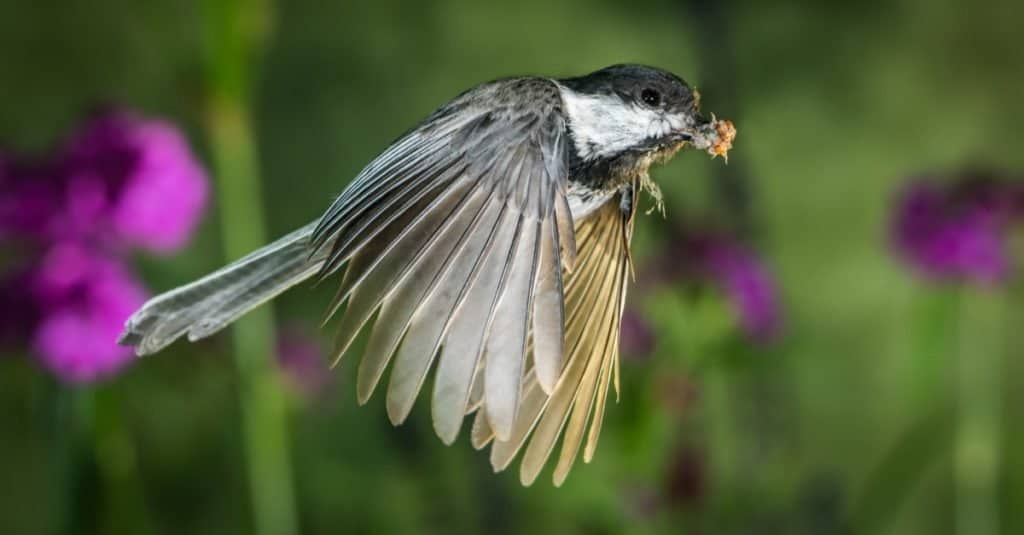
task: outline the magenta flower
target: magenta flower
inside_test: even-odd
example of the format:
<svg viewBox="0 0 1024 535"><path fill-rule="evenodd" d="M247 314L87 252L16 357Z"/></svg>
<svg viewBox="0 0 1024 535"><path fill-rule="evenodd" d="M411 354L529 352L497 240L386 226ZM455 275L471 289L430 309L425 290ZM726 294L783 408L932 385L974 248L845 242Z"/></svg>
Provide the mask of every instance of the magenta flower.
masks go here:
<svg viewBox="0 0 1024 535"><path fill-rule="evenodd" d="M714 279L730 299L738 313L744 330L752 337L765 342L777 333L779 325L779 309L777 303L773 279L757 257L749 250L741 244L722 239L699 239L694 242L692 252L697 252L697 260L707 275Z"/></svg>
<svg viewBox="0 0 1024 535"><path fill-rule="evenodd" d="M143 120L127 112L113 112L98 116L89 122L72 137L61 160L60 169L66 181L66 232L75 233L74 229L88 229L100 221L121 241L157 252L169 252L181 247L193 232L203 211L208 193L208 187L205 173L192 154L187 141L175 127L159 120Z"/></svg>
<svg viewBox="0 0 1024 535"><path fill-rule="evenodd" d="M759 342L768 342L778 334L781 326L781 312L776 293L776 283L770 271L753 251L729 233L702 225L691 225L678 237L664 255L655 260L650 273L638 289L642 293L652 283L680 280L699 285L710 285L724 294L732 306L741 328L746 335Z"/></svg>
<svg viewBox="0 0 1024 535"><path fill-rule="evenodd" d="M170 252L182 246L198 225L208 194L207 178L181 133L167 122L143 119L127 112L115 111L95 116L74 132L52 160L25 161L0 153L0 239L15 239L26 253L10 256L18 259L17 271L0 280L0 338L31 347L42 364L67 382L87 382L110 377L132 359L131 350L115 344L125 319L144 301L145 293L121 258L134 246L157 252Z"/></svg>
<svg viewBox="0 0 1024 535"><path fill-rule="evenodd" d="M56 375L69 382L86 382L105 378L118 371L133 358L131 350L115 343L127 317L145 301L145 292L126 267L114 260L78 243L69 242L54 245L42 258L31 280L31 290L40 310L40 318L32 337L32 345L41 362Z"/></svg>
<svg viewBox="0 0 1024 535"><path fill-rule="evenodd" d="M9 275L4 279L0 280L0 345L17 344L25 340L26 333L32 332L39 321L41 310L31 290L32 275L26 269Z"/></svg>
<svg viewBox="0 0 1024 535"><path fill-rule="evenodd" d="M891 229L891 241L897 253L928 279L963 279L992 284L1002 281L1009 275L1010 265L1006 242L1007 229L1020 217L1024 190L1017 183L989 178L968 177L960 182L944 186L935 182L923 180L914 181L904 189L897 201Z"/></svg>
<svg viewBox="0 0 1024 535"><path fill-rule="evenodd" d="M47 166L27 164L0 155L0 239L15 237L40 237L45 235L54 216L62 211L63 188L61 183Z"/></svg>

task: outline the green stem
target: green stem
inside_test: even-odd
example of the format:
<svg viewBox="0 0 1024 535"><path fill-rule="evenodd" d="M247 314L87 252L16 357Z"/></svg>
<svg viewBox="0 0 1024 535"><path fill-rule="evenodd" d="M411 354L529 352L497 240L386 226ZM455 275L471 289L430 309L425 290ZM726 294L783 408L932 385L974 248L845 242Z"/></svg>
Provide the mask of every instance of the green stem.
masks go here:
<svg viewBox="0 0 1024 535"><path fill-rule="evenodd" d="M997 292L980 292L967 290L964 294L961 308L957 394L959 407L954 456L957 513L956 528L960 535L986 535L999 533L999 513L997 489L1000 459L1000 423L1002 332L1004 302Z"/></svg>
<svg viewBox="0 0 1024 535"><path fill-rule="evenodd" d="M202 4L208 49L207 78L210 94L208 106L208 128L218 187L223 243L227 257L236 259L265 244L263 205L249 111L250 71L269 17L269 3L257 0L210 0ZM236 364L238 369L243 438L246 454L255 533L272 535L298 532L289 452L286 399L273 362L274 337L272 313L270 307L259 307L237 322L233 330Z"/></svg>
<svg viewBox="0 0 1024 535"><path fill-rule="evenodd" d="M80 433L81 420L77 416L79 403L73 390L58 386L53 396L53 437L55 446L53 464L56 488L63 489L55 508L59 513L54 516L48 532L58 534L72 534L76 532L76 524L78 513L76 496L80 485L81 469L79 461Z"/></svg>
<svg viewBox="0 0 1024 535"><path fill-rule="evenodd" d="M933 410L941 397L946 396L953 386L952 380L957 374L951 368L954 361L958 332L950 327L956 325L961 311L961 292L956 288L937 288L927 287L920 290L921 295L915 297L915 307L911 323L914 332L911 349L907 359L905 372L907 378L903 386L910 401L912 412L918 414Z"/></svg>
<svg viewBox="0 0 1024 535"><path fill-rule="evenodd" d="M107 533L123 533L144 534L152 532L137 462L137 455L134 443L125 422L124 412L116 385L105 385L90 391L87 399L85 391L78 394L81 401L80 421L88 421L91 444L104 495L100 529Z"/></svg>
<svg viewBox="0 0 1024 535"><path fill-rule="evenodd" d="M257 533L268 535L296 532L295 516L287 435L286 400L273 364L272 348L274 344L272 311L269 307L259 307L234 324L233 335L236 363L238 370L243 433L247 456L250 489ZM211 105L209 125L216 171L218 178L223 242L227 257L235 259L264 244L262 204L247 116L236 102L222 100Z"/></svg>
<svg viewBox="0 0 1024 535"><path fill-rule="evenodd" d="M718 496L725 496L736 488L739 457L736 429L737 417L732 399L735 394L732 389L735 378L719 365L704 375L704 396L706 405L707 423L709 427L709 437L711 441L710 454L710 461L713 477L722 492L717 493Z"/></svg>

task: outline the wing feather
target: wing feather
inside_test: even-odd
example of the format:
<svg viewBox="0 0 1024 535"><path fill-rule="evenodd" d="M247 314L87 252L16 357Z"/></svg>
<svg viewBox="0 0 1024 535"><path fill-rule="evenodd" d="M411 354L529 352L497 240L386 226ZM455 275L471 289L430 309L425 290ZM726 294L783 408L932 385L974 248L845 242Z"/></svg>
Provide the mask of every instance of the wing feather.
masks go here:
<svg viewBox="0 0 1024 535"><path fill-rule="evenodd" d="M404 136L381 154L363 170L320 219L312 234L313 251L319 252L333 242L338 232L356 220L354 214L384 197L409 188L411 183L415 184L424 175L413 171L422 170L427 159L438 155L451 140L451 134L460 124L455 115L438 122L429 130L433 135L419 128Z"/></svg>
<svg viewBox="0 0 1024 535"><path fill-rule="evenodd" d="M617 255L606 269L599 295L610 302L600 304L594 302L595 310L602 310L603 314L599 323L594 325L594 331L586 335L592 342L587 351L590 355L584 376L577 389L573 410L563 440L562 450L554 474L554 482L557 487L563 483L577 455L597 393L599 375L605 368L605 359L612 353L618 327L618 310L619 294L624 290L625 258Z"/></svg>
<svg viewBox="0 0 1024 535"><path fill-rule="evenodd" d="M519 403L521 383L526 357L527 332L533 300L533 285L535 281L539 241L539 222L524 221L518 235L518 245L511 260L511 269L502 297L493 315L486 347L485 380L485 406L490 424L498 438L507 439L511 431Z"/></svg>
<svg viewBox="0 0 1024 535"><path fill-rule="evenodd" d="M557 223L557 230L560 242L562 263L567 271L571 272L574 268L576 262L577 250L577 244L575 235L573 218L566 198L564 195L554 201L555 219Z"/></svg>
<svg viewBox="0 0 1024 535"><path fill-rule="evenodd" d="M474 448L479 450L485 447L492 441L494 436L489 426L485 411L480 410L475 413L471 431L471 443Z"/></svg>
<svg viewBox="0 0 1024 535"><path fill-rule="evenodd" d="M601 280L612 257L601 250L610 242L614 242L617 238L614 231L616 219L614 214L612 217L598 217L601 227L596 235L597 239L586 249L585 258L579 259L582 279L571 277L567 300L568 305L572 311L567 328L568 345L570 349L569 364L548 403L526 450L520 469L520 479L527 486L534 481L554 448L555 444L565 425L572 405L588 368L593 346L592 329L601 314L599 289Z"/></svg>
<svg viewBox="0 0 1024 535"><path fill-rule="evenodd" d="M466 193L466 189L472 189L473 184L467 180L459 184L451 191L435 200L396 238L383 247L385 252L381 253L360 276L352 276L356 280L350 288L338 292L332 310L347 298L347 305L337 331L336 342L335 363L346 352L358 333L386 297L400 286L401 282L411 278L416 281L424 277L410 277L410 273L426 272L444 260L445 249L453 247L452 237L463 229L457 228L461 216L473 215L462 209L471 196ZM374 248L381 247L375 243Z"/></svg>
<svg viewBox="0 0 1024 535"><path fill-rule="evenodd" d="M523 398L518 415L508 441L496 441L491 449L490 460L495 472L502 471L509 465L520 450L536 423L538 418L548 399L548 394L541 388L537 374L528 374L525 380Z"/></svg>
<svg viewBox="0 0 1024 535"><path fill-rule="evenodd" d="M414 313L448 263L449 259L466 233L466 228L479 218L483 218L483 227L487 227L488 211L480 212L479 202L470 202L469 209L448 220L451 224L443 226L443 230L432 235L432 239L426 241L431 245L417 253L417 260L407 267L403 265L407 260L400 254L393 255L382 265L398 264L402 274L398 277L381 276L379 285L367 286L374 289L374 299L369 306L362 307L361 318L368 318L377 302L384 298L357 373L357 396L361 404L368 400L401 340ZM352 299L353 303L361 294L364 286L359 285ZM354 307L350 303L345 315ZM494 221L491 217L489 226L494 227ZM489 236L491 231L486 229L484 236ZM475 198L484 192L477 190ZM349 336L354 337L355 331Z"/></svg>
<svg viewBox="0 0 1024 535"><path fill-rule="evenodd" d="M562 268L559 259L559 239L557 225L550 221L544 221L540 231L540 254L535 287L532 327L535 370L541 388L549 395L552 391L562 370L564 355L564 312L562 278Z"/></svg>
<svg viewBox="0 0 1024 535"><path fill-rule="evenodd" d="M490 228L484 231L471 227L465 232L459 242L470 241L449 263L448 271L431 289L409 321L409 330L401 346L392 374L388 392L387 408L393 422L399 423L406 418L427 374L442 341L442 337L456 307L465 296L482 263L495 256L503 260L506 254L507 243L513 236L507 225L502 225L502 216L510 213L497 206L490 206L498 216L485 222ZM463 413L461 409L457 414L461 421Z"/></svg>
<svg viewBox="0 0 1024 535"><path fill-rule="evenodd" d="M469 392L469 399L465 409L465 414L471 414L478 410L482 404L483 398L483 367L481 361L478 365L473 377Z"/></svg>
<svg viewBox="0 0 1024 535"><path fill-rule="evenodd" d="M496 471L504 470L524 447L519 479L527 486L535 480L561 437L562 445L553 477L555 485L563 484L586 437L583 459L589 461L596 445L611 379L618 356L619 327L628 273L628 251L632 213L623 213L616 196L575 226L574 235L579 247L575 270L567 275L565 293L565 368L549 396L541 386L538 373L528 374L524 379L522 397L518 413L508 437L502 440L490 429L474 430L474 446L492 442L491 463Z"/></svg>
<svg viewBox="0 0 1024 535"><path fill-rule="evenodd" d="M473 381L484 351L487 329L487 320L500 297L501 287L507 271L508 257L515 241L518 217L510 210L504 208L502 220L497 224L496 245L483 260L478 277L470 287L462 306L452 318L435 379L432 413L436 432L446 442L454 441L465 413ZM485 396L484 367L476 381L482 385L481 396Z"/></svg>
<svg viewBox="0 0 1024 535"><path fill-rule="evenodd" d="M459 161L439 151L432 159L425 162L422 168L409 172L409 178L403 180L408 185L382 193L380 197L366 200L355 212L348 217L347 224L336 232L331 248L331 252L321 270L321 278L334 272L357 250L363 245L374 239L379 231L412 208L422 198L442 191L458 178L462 172Z"/></svg>
<svg viewBox="0 0 1024 535"><path fill-rule="evenodd" d="M626 302L627 268L624 264L620 277L617 313L613 316L615 324L609 327L609 332L614 338L605 348L605 353L603 359L601 385L598 390L594 413L594 421L591 426L584 452L583 459L585 463L589 463L592 459L595 452L602 425L609 386L613 376L615 391L619 393L619 379L618 374L621 331L621 320ZM625 233L627 240L626 248L630 247L628 241L632 235L633 216L629 213ZM624 261L631 270L630 258L627 252Z"/></svg>
<svg viewBox="0 0 1024 535"><path fill-rule="evenodd" d="M539 419L547 407L549 400L548 396L537 383L528 383L524 399L523 407L517 420L511 437L508 441L496 442L492 448L491 460L493 468L497 471L503 470L512 460L522 447L531 431L533 431ZM603 221L598 220L590 224L582 225L578 232L581 242L585 246L581 263L583 267L575 276L585 281L596 268L597 263L588 261L596 248L587 247L595 233L600 231ZM573 316L578 324L582 315L578 312L580 308L573 308ZM567 370L566 375L574 374L582 359L575 359L577 365L571 371ZM578 294L579 286L570 286ZM571 304L568 300L567 295L567 304Z"/></svg>

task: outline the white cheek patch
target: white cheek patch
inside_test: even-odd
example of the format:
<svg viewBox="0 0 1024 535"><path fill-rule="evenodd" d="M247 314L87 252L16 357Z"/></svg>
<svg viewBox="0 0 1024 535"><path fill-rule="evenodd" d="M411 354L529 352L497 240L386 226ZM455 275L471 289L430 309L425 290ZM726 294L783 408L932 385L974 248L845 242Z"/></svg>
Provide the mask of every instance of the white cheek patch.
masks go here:
<svg viewBox="0 0 1024 535"><path fill-rule="evenodd" d="M561 86L562 94L578 154L584 159L610 156L635 146L650 138L663 136L683 126L682 122L679 118L663 112L624 102L616 96L583 95Z"/></svg>

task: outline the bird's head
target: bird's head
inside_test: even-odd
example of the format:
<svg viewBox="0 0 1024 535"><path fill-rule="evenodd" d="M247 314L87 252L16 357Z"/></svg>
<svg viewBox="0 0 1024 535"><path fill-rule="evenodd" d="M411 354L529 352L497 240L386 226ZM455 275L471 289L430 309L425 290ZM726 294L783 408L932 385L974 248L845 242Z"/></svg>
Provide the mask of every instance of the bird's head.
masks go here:
<svg viewBox="0 0 1024 535"><path fill-rule="evenodd" d="M688 144L715 155L726 155L736 134L731 122L705 118L699 113L700 95L681 78L665 70L639 65L616 65L579 77L560 80L576 157L585 162L608 162L624 159L639 166L643 174L651 163L666 159Z"/></svg>

